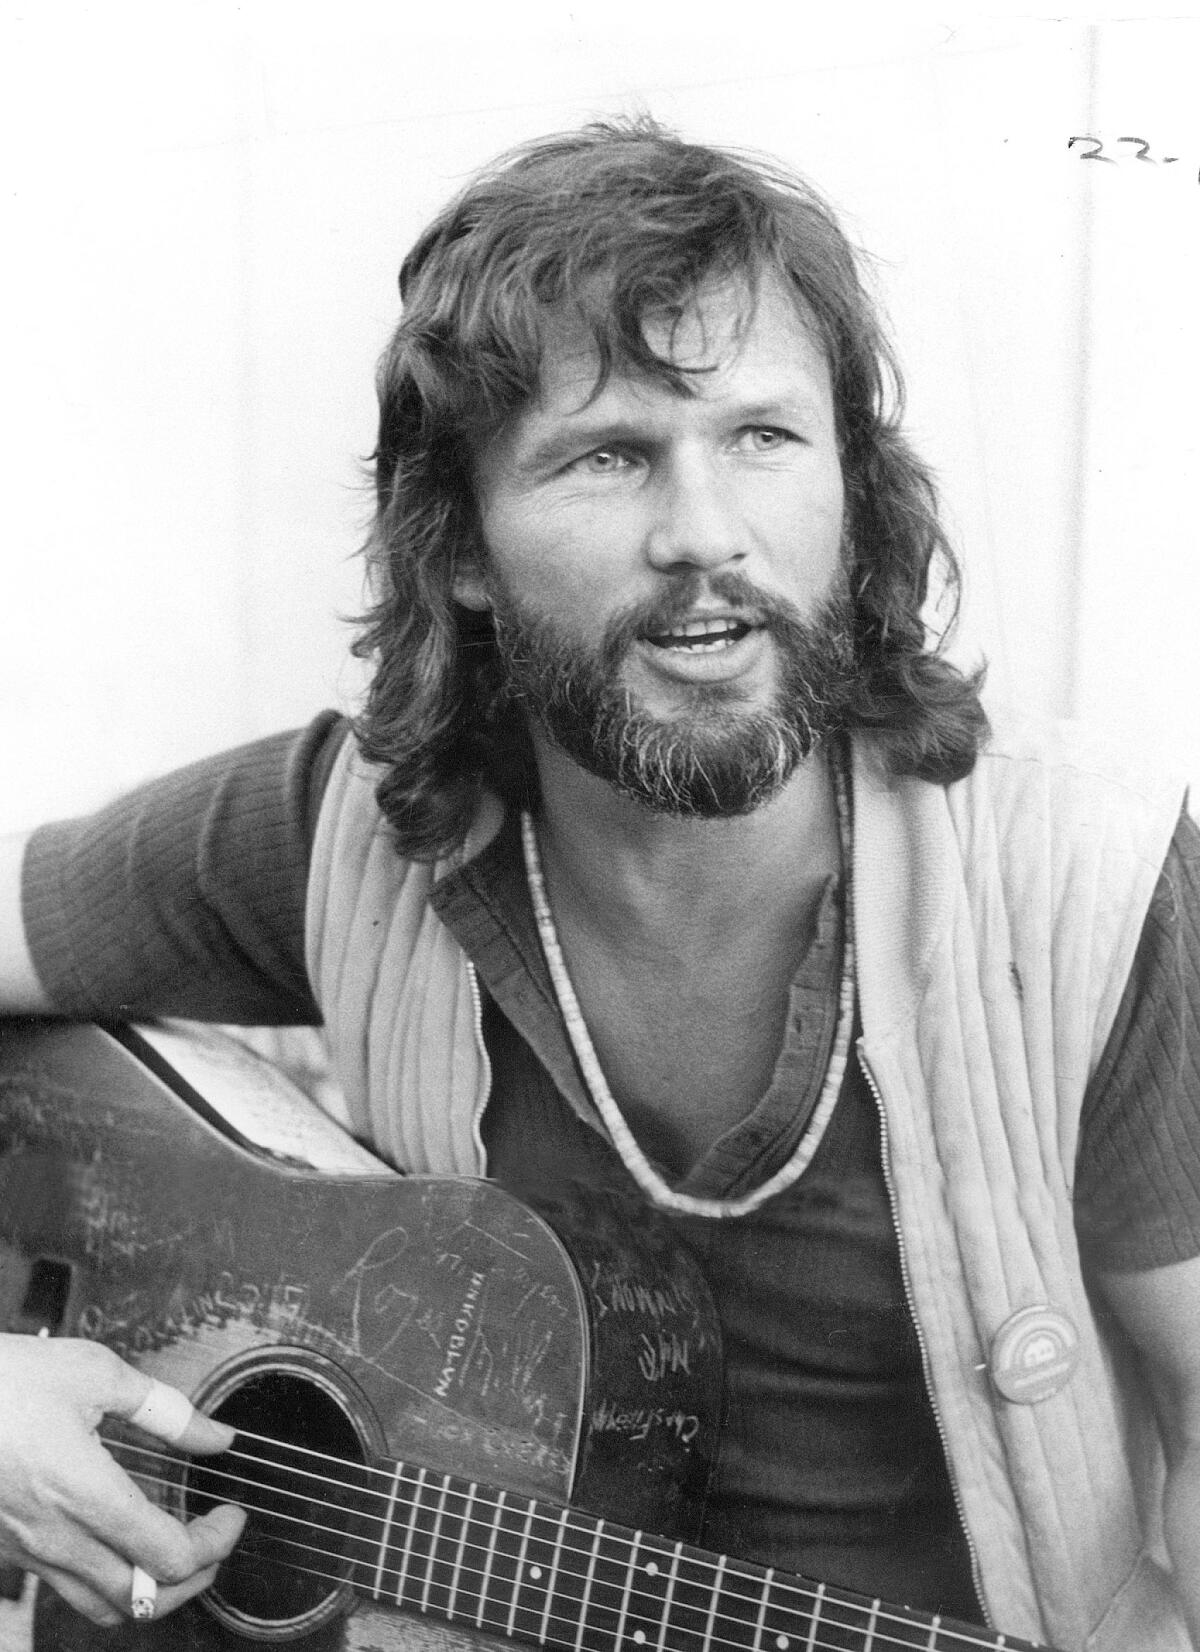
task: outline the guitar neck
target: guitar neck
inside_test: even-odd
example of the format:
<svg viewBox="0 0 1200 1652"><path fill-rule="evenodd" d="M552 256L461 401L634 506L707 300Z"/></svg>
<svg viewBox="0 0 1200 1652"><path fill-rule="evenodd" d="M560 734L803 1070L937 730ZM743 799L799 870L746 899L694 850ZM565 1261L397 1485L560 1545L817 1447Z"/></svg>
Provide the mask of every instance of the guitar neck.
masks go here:
<svg viewBox="0 0 1200 1652"><path fill-rule="evenodd" d="M632 1646L658 1652L868 1652L919 1648L926 1652L1032 1652L1032 1643L953 1620L928 1615L621 1526L583 1512L400 1463L363 1471L363 1490L342 1529L340 1573L353 1589L376 1600L473 1631L574 1652L607 1652ZM319 1532L292 1563L311 1567ZM294 1537L283 1538L288 1549L300 1549Z"/></svg>

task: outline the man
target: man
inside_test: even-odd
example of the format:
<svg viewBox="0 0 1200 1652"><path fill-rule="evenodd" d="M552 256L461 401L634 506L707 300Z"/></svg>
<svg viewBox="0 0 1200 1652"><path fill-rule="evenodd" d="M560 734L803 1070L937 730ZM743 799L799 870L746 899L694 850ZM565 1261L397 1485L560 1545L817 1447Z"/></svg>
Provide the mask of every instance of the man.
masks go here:
<svg viewBox="0 0 1200 1652"><path fill-rule="evenodd" d="M899 432L899 380L844 239L824 205L796 179L642 125L588 129L523 149L471 184L420 239L401 272L404 317L381 364L373 607L358 645L375 670L355 743L337 718L211 761L12 851L25 916L11 925L9 1008L325 1024L354 1129L403 1169L491 1175L536 1206L578 1182L671 1221L706 1271L727 1342L727 1423L705 1546L1070 1648L1183 1648L1200 1635L1200 1216L1190 1171L1198 1135L1192 1039L1196 840L1179 787L1057 733L988 725L972 680L929 643L921 611L933 578L956 579L928 477ZM182 1531L113 1517L121 1495L92 1465L45 1499L45 1448L6 1438L8 1551L105 1620L128 1608L133 1564L171 1581L163 1606L202 1586L237 1533L229 1510ZM13 1345L0 1376L19 1387L35 1359L43 1426L139 1407L145 1383L88 1348Z"/></svg>

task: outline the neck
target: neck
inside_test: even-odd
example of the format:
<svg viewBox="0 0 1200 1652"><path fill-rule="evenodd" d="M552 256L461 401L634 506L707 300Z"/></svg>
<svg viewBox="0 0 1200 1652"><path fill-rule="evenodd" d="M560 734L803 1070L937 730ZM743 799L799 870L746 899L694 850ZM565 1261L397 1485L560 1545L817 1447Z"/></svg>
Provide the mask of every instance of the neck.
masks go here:
<svg viewBox="0 0 1200 1652"><path fill-rule="evenodd" d="M840 854L833 786L824 752L802 764L777 796L748 814L719 820L692 820L656 813L614 791L553 747L539 746L537 757L542 798L538 829L545 871L554 904L595 927L624 936L671 937L679 943L714 933L725 935L771 916L785 922L783 907L790 902L807 905L813 890L839 869Z"/></svg>

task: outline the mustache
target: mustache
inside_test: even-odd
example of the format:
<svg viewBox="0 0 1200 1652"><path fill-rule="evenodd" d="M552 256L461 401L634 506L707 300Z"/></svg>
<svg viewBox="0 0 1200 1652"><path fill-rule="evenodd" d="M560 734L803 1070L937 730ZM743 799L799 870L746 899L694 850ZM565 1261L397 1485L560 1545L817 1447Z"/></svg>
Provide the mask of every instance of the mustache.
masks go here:
<svg viewBox="0 0 1200 1652"><path fill-rule="evenodd" d="M610 669L618 665L636 640L649 634L667 631L686 619L702 599L724 603L748 620L777 635L805 635L810 625L791 602L757 586L749 577L729 570L709 576L693 570L664 590L621 611L608 624L599 650L602 663ZM845 587L836 589L827 600L827 606L841 607L849 601Z"/></svg>

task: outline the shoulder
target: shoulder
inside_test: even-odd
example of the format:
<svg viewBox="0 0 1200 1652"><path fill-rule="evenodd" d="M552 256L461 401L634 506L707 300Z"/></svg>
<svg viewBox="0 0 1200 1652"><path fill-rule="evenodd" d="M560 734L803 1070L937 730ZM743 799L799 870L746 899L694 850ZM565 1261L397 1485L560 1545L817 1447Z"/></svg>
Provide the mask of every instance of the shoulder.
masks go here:
<svg viewBox="0 0 1200 1652"><path fill-rule="evenodd" d="M957 812L987 805L1003 816L1020 810L1047 813L1059 831L1074 824L1081 829L1125 821L1171 832L1187 799L1185 776L1153 748L1122 742L1083 721L1045 718L1004 705L988 708L993 729L971 775L947 789L951 808Z"/></svg>
<svg viewBox="0 0 1200 1652"><path fill-rule="evenodd" d="M504 818L503 804L487 787L481 789L465 839L434 862L412 859L383 813L378 800L379 785L387 772L383 766L365 759L348 724L322 767L320 803L314 818L314 862L317 866L333 860L345 864L363 859L377 844L385 846L388 858L398 869L421 863L433 866L435 878L463 861L475 858L496 837Z"/></svg>

